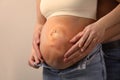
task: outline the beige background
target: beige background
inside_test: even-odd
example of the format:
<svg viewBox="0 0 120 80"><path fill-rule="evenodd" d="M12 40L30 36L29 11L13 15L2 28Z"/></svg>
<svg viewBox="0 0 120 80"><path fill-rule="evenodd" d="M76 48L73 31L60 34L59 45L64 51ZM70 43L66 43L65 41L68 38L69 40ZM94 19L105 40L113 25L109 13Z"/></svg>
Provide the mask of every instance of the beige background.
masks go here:
<svg viewBox="0 0 120 80"><path fill-rule="evenodd" d="M28 58L31 52L31 49L32 35L35 22L35 15L36 17L35 8L35 0L0 0L0 80L42 80L41 75L42 77L41 70L42 70L41 68L37 70L30 67L29 67L27 62L28 60Z"/></svg>

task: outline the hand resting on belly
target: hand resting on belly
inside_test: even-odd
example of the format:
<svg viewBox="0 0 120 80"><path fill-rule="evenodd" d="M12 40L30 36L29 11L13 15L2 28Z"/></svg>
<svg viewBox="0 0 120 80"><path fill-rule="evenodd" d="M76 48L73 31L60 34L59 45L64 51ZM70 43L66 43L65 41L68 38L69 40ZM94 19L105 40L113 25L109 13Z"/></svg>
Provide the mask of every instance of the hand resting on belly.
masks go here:
<svg viewBox="0 0 120 80"><path fill-rule="evenodd" d="M56 69L64 69L71 66L72 65L76 63L77 62L70 62L66 63L63 61L64 57L64 53L74 44L72 44L68 41L73 37L79 32L83 30L86 25L88 25L88 23L91 23L91 19L90 21L88 20L89 21L85 20L87 21L85 22L80 21L83 23L78 22L73 19L70 19L74 21L69 21L69 25L67 19L66 21L59 19L61 20L57 19L58 20L54 19L51 19L47 21L43 28L41 32L40 43L41 41L40 46L40 50L42 54L44 61L50 66Z"/></svg>

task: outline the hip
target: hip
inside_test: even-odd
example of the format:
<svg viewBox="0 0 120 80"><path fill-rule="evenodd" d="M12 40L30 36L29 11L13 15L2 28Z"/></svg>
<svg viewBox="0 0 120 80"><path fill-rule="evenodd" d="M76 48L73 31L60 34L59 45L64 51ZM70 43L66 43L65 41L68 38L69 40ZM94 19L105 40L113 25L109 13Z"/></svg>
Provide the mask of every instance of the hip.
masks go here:
<svg viewBox="0 0 120 80"><path fill-rule="evenodd" d="M72 66L68 68L62 70L58 69L53 69L52 67L46 66L42 66L44 67L43 70L43 76L44 80L48 80L49 79L53 80L58 80L62 75L63 80L84 80L82 79L87 80L97 80L95 79L101 80L105 80L106 75L105 74L105 67L103 58L102 54L103 56L103 53L100 46L98 46L92 51L94 52L92 52L86 57L82 60L78 62ZM54 78L52 77L55 76ZM56 76L56 79L55 78Z"/></svg>

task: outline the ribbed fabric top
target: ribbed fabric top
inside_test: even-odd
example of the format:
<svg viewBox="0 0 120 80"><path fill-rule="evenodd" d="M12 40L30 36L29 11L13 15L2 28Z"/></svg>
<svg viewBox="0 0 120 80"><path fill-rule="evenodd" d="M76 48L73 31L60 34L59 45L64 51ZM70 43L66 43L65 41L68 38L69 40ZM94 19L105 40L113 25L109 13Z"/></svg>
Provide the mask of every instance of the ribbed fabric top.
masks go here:
<svg viewBox="0 0 120 80"><path fill-rule="evenodd" d="M41 12L43 15L44 16L47 18L54 16L63 15L68 15L82 17L87 18L96 19L97 0L41 0L40 4L40 8Z"/></svg>

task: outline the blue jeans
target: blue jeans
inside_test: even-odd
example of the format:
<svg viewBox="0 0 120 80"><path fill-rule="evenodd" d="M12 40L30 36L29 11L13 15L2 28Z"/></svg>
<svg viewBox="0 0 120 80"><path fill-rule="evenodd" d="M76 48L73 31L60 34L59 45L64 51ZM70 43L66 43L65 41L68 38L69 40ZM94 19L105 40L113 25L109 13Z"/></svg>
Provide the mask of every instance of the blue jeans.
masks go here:
<svg viewBox="0 0 120 80"><path fill-rule="evenodd" d="M110 49L103 49L105 54L104 58L105 58L106 67L107 75L107 80L120 80L120 47L116 48Z"/></svg>
<svg viewBox="0 0 120 80"><path fill-rule="evenodd" d="M57 69L53 69L53 68L44 63L43 66L43 80L107 80L105 79L106 77L105 73L106 75L104 62L102 48L101 50L101 45L98 45L89 55L82 60L81 60L74 65L68 68L61 70Z"/></svg>

